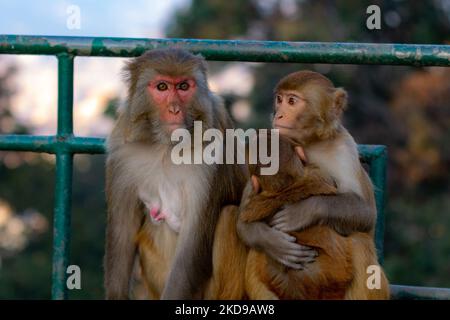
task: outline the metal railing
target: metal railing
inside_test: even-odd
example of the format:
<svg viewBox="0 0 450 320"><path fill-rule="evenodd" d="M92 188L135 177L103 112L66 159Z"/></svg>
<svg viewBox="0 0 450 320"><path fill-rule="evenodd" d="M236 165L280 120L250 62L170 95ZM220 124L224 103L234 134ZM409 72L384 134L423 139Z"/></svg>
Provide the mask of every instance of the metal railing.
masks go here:
<svg viewBox="0 0 450 320"><path fill-rule="evenodd" d="M0 54L24 54L55 55L58 60L58 123L56 136L15 135L0 135L0 150L29 151L56 154L56 184L53 229L53 254L52 299L67 299L66 280L69 255L73 155L79 153L97 154L105 152L104 139L73 136L73 65L75 56L132 57L138 56L147 50L165 47L174 47L186 49L195 53L200 53L208 60L231 61L309 63L405 65L424 66L450 66L450 46L439 45L384 44L295 42L210 40L180 39L143 39L91 37L26 36L14 35L0 35ZM379 261L383 260L384 214L387 152L385 146L375 145L358 145L361 159L369 165L369 174L374 185L377 208L378 212L375 239ZM394 298L450 299L450 289L390 285Z"/></svg>

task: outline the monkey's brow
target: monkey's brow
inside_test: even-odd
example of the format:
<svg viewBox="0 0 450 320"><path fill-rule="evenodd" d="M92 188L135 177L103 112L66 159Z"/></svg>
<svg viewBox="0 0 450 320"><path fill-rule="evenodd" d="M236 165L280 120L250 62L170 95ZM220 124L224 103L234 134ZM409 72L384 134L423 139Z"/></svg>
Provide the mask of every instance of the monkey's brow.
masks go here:
<svg viewBox="0 0 450 320"><path fill-rule="evenodd" d="M301 100L307 101L307 99L303 97L299 96L295 94L289 93L285 94L289 97L293 97Z"/></svg>

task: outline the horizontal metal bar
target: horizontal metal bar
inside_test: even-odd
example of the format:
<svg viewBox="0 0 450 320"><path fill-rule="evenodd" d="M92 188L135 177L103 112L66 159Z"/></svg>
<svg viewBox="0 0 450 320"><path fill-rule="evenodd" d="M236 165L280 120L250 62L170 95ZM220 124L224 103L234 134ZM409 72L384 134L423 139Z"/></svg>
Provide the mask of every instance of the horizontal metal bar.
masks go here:
<svg viewBox="0 0 450 320"><path fill-rule="evenodd" d="M74 37L52 36L10 35L0 35L0 53L11 54L39 54L54 55L62 53L81 56L135 57L150 49L169 47L183 48L196 53L201 53L207 60L232 61L274 62L350 64L374 64L397 65L436 66L450 66L450 45L442 45L400 44L309 42L262 41L228 40L169 39L122 38L104 37Z"/></svg>
<svg viewBox="0 0 450 320"><path fill-rule="evenodd" d="M99 154L105 152L105 139L88 137L62 136L44 136L22 135L0 135L0 150L21 151L26 151L50 153L64 152L73 153L78 153Z"/></svg>
<svg viewBox="0 0 450 320"><path fill-rule="evenodd" d="M0 135L0 150L21 151L43 152L48 153L55 153L58 151L62 151L76 153L82 153L97 154L104 153L106 149L105 144L105 139L101 138L69 136L47 136L25 135ZM358 150L363 161L369 161L382 155L386 150L385 146L379 145L358 145Z"/></svg>
<svg viewBox="0 0 450 320"><path fill-rule="evenodd" d="M450 288L445 288L423 287L410 286L398 285L390 285L391 295L391 299L397 300L398 299L422 299L445 300L450 300Z"/></svg>

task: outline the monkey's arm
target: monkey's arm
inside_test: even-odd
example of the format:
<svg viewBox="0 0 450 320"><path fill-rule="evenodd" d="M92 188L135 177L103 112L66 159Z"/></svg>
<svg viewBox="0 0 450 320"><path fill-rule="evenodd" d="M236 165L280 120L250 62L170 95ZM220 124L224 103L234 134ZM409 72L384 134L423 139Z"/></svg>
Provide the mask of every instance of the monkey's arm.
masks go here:
<svg viewBox="0 0 450 320"><path fill-rule="evenodd" d="M262 220L279 211L282 206L295 203L306 198L317 195L335 195L337 191L336 187L332 185L330 181L323 177L317 169L311 169L307 167L304 174L295 182L287 188L284 189L277 192L271 191L263 191L257 194L248 194L248 200L245 205L241 205L239 218L244 222L253 222ZM273 179L278 179L277 177L273 177Z"/></svg>
<svg viewBox="0 0 450 320"><path fill-rule="evenodd" d="M327 196L314 196L297 203L288 206L274 215L269 224L280 231L288 232L301 230L318 223L329 225L337 232L343 235L348 235L354 232L370 232L374 228L376 220L376 207L355 193L350 192Z"/></svg>
<svg viewBox="0 0 450 320"><path fill-rule="evenodd" d="M129 282L132 271L136 251L135 238L141 224L142 215L139 201L133 188L120 184L118 177L121 173L120 168L115 167L114 160L107 160L106 177L106 195L108 206L106 233L106 241L104 263L105 270L104 279L105 293L107 299L129 299ZM127 180L121 179L122 182Z"/></svg>
<svg viewBox="0 0 450 320"><path fill-rule="evenodd" d="M246 207L242 209L239 215L239 219L246 223L260 221L270 216L283 206L284 202L279 200L277 197L265 197L260 194L253 196L251 200Z"/></svg>
<svg viewBox="0 0 450 320"><path fill-rule="evenodd" d="M301 245L296 243L296 238L284 232L282 232L270 227L264 222L250 222L248 223L239 218L237 225L237 232L242 241L249 247L262 251L268 255L273 259L289 267L296 269L303 269L303 264L306 263L313 262L315 257L317 256L317 252L309 247ZM240 208L241 209L248 205L249 199L253 191L250 180L245 187Z"/></svg>
<svg viewBox="0 0 450 320"><path fill-rule="evenodd" d="M241 194L242 187L239 188L241 178L238 178L238 174L242 176L237 167L223 165L219 166L219 170L215 176L212 186L222 186L221 190L210 191L209 195L204 208L194 219L187 219L188 223L184 223L181 228L174 260L170 271L162 294L161 299L177 300L178 299L191 299L195 298L197 293L201 290L212 272L212 250L215 228L224 200L228 200L228 196L238 198L237 194ZM233 186L232 182L236 183L237 187Z"/></svg>
<svg viewBox="0 0 450 320"><path fill-rule="evenodd" d="M238 219L237 229L238 235L245 244L254 249L262 251L276 261L288 267L295 269L303 269L305 263L310 263L314 261L318 254L314 249L296 243L297 239L295 237L283 232L270 227L265 222L256 222L246 223Z"/></svg>
<svg viewBox="0 0 450 320"><path fill-rule="evenodd" d="M178 244L170 271L160 299L167 300L194 299L199 292L203 287L206 281L210 276L212 268L212 251L213 233L216 220L209 217L204 213L196 219L191 220L189 224L183 224L179 235ZM208 211L208 214L218 216L217 207L216 210Z"/></svg>

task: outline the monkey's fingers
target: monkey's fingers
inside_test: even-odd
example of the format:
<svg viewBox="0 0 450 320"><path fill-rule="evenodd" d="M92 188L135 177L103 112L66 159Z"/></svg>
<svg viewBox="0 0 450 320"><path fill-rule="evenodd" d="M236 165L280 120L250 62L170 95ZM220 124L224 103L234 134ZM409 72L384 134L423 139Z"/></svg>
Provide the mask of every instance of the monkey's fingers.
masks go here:
<svg viewBox="0 0 450 320"><path fill-rule="evenodd" d="M303 269L305 264L313 263L315 261L315 257L314 255L310 256L307 255L303 256L289 255L285 255L276 259L277 261L287 267L299 270Z"/></svg>
<svg viewBox="0 0 450 320"><path fill-rule="evenodd" d="M288 229L292 229L288 227L290 224L286 216L280 216L276 218L274 216L268 223L268 224L271 228L275 229L284 233L292 231L298 231L296 230L286 230ZM280 210L279 214L281 212Z"/></svg>
<svg viewBox="0 0 450 320"><path fill-rule="evenodd" d="M275 229L279 231L285 232L298 231L299 231L298 229L294 229L290 223L286 221L279 220L277 221L272 222L274 223L270 223L270 226Z"/></svg>
<svg viewBox="0 0 450 320"><path fill-rule="evenodd" d="M286 211L285 209L278 212L270 219L269 224L272 227L279 226L279 225L288 223L288 214L287 216Z"/></svg>
<svg viewBox="0 0 450 320"><path fill-rule="evenodd" d="M315 258L318 256L318 252L316 250L312 249L308 248L310 249L296 250L291 250L287 251L287 254L292 255L298 258Z"/></svg>
<svg viewBox="0 0 450 320"><path fill-rule="evenodd" d="M297 270L303 270L304 268L305 267L301 264L297 263L293 263L285 259L281 259L276 261L289 268L291 268Z"/></svg>
<svg viewBox="0 0 450 320"><path fill-rule="evenodd" d="M275 216L268 222L271 227L283 232L287 232L298 231L303 230L306 224L307 226L306 220L302 219L302 217L297 216L294 222L291 218L290 213L284 210L277 213L277 216Z"/></svg>
<svg viewBox="0 0 450 320"><path fill-rule="evenodd" d="M281 243L280 245L280 247L284 252L291 253L293 252L300 256L304 254L311 254L311 252L312 248L299 244L295 242L289 242L285 243Z"/></svg>
<svg viewBox="0 0 450 320"><path fill-rule="evenodd" d="M279 237L280 237L285 240L289 242L290 243L295 243L297 241L296 237L292 236L287 233L283 232L279 230L275 230L273 231L279 232Z"/></svg>
<svg viewBox="0 0 450 320"><path fill-rule="evenodd" d="M304 264L310 263L314 262L316 257L318 256L318 252L310 247L302 245L295 243L288 243L284 242L279 249L275 251L273 255L277 261L288 267L297 269L301 269Z"/></svg>
<svg viewBox="0 0 450 320"><path fill-rule="evenodd" d="M302 257L291 256L287 256L286 255L285 260L291 263L304 266L306 264L311 263L315 261L315 258L308 257L300 258Z"/></svg>

